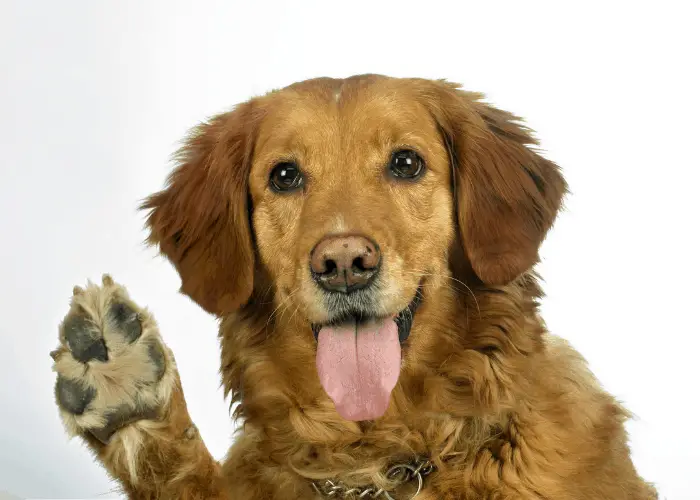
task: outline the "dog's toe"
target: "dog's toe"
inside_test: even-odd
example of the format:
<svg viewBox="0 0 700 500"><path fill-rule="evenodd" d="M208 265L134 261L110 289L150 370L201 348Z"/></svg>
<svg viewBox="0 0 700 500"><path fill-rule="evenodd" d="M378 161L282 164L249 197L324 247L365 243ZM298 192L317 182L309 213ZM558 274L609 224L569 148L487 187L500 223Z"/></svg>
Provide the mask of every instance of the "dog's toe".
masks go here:
<svg viewBox="0 0 700 500"><path fill-rule="evenodd" d="M68 316L64 322L64 336L70 350L74 358L83 363L94 360L106 362L108 359L107 348L101 334L100 328L92 322L92 320L80 312L76 312Z"/></svg>
<svg viewBox="0 0 700 500"><path fill-rule="evenodd" d="M133 343L142 335L142 326L139 314L133 307L126 303L120 302L115 302L110 307L108 318L122 334L128 343Z"/></svg>
<svg viewBox="0 0 700 500"><path fill-rule="evenodd" d="M86 408L95 397L96 393L94 388L85 385L79 381L73 380L58 376L55 388L55 393L58 404L62 409L75 415L82 415Z"/></svg>
<svg viewBox="0 0 700 500"><path fill-rule="evenodd" d="M155 372L155 379L160 380L164 376L166 368L166 357L161 344L156 339L148 339L147 342L149 357Z"/></svg>

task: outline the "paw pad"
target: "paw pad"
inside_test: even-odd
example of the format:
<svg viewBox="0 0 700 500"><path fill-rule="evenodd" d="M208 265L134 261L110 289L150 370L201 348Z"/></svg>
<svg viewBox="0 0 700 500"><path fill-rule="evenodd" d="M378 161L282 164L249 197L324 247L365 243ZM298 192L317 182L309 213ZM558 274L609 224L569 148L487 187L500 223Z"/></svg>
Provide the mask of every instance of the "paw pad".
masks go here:
<svg viewBox="0 0 700 500"><path fill-rule="evenodd" d="M102 337L99 327L92 322L87 316L75 314L77 315L69 315L64 322L63 331L64 337L73 356L79 361L85 363L94 359L105 362L108 360L107 348Z"/></svg>
<svg viewBox="0 0 700 500"><path fill-rule="evenodd" d="M141 335L142 329L139 313L127 304L120 302L116 302L111 305L108 316L113 323L122 333L127 341L127 342L132 343L138 339Z"/></svg>
<svg viewBox="0 0 700 500"><path fill-rule="evenodd" d="M94 388L85 386L78 381L64 378L59 376L56 383L55 389L56 397L59 403L63 408L72 413L78 415L82 415L87 405L95 398L95 392Z"/></svg>

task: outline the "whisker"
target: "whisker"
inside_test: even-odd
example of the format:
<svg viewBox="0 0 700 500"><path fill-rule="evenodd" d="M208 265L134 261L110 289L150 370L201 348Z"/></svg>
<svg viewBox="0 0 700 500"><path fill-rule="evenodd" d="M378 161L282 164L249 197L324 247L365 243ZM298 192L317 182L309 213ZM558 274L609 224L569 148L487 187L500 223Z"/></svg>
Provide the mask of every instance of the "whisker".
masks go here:
<svg viewBox="0 0 700 500"><path fill-rule="evenodd" d="M285 301L285 304L281 311L280 311L278 315L280 319L284 317L284 316L289 310L289 309L293 303L292 299L293 295L297 292L293 293L290 293L289 300Z"/></svg>
<svg viewBox="0 0 700 500"><path fill-rule="evenodd" d="M275 309L271 312L265 325L265 327L267 327L279 309L284 306L287 302L291 300L295 293L300 290L300 287L296 287L298 288L292 290L285 299L281 301ZM282 312L283 314L284 310L283 308Z"/></svg>
<svg viewBox="0 0 700 500"><path fill-rule="evenodd" d="M443 278L454 281L463 286L470 294L474 301L477 311L479 317L481 320L481 313L479 304L476 296L472 289L467 284L462 281L447 274L441 273L430 273L422 272L418 270L405 270L404 272L408 274L419 276L430 276L434 277ZM460 292L461 291L457 288L448 284L451 289L456 292Z"/></svg>
<svg viewBox="0 0 700 500"><path fill-rule="evenodd" d="M301 305L298 301L297 304L297 305L294 311L291 316L290 321L294 321L299 310Z"/></svg>

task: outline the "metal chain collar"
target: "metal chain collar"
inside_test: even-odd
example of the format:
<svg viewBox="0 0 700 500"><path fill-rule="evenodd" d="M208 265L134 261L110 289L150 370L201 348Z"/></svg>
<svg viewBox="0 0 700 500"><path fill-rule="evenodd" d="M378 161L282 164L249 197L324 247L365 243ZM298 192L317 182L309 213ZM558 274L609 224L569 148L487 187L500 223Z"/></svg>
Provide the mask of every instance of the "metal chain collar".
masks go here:
<svg viewBox="0 0 700 500"><path fill-rule="evenodd" d="M312 483L313 488L321 495L328 498L334 498L351 500L358 499L372 499L395 500L387 490L375 486L359 487L350 487L340 482L329 480ZM423 459L409 464L398 464L393 466L388 469L385 475L387 479L397 483L397 486L405 484L417 479L417 488L415 494L410 498L414 498L420 493L423 488L425 477L434 471L434 465L428 460Z"/></svg>

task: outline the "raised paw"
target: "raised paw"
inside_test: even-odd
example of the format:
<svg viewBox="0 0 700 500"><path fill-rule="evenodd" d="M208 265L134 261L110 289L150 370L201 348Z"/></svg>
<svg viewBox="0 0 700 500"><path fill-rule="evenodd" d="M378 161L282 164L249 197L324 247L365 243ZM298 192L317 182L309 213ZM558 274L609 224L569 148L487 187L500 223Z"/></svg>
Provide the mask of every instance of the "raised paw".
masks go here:
<svg viewBox="0 0 700 500"><path fill-rule="evenodd" d="M88 432L105 444L116 431L138 420L157 419L167 403L176 381L176 370L172 353L162 342L155 321L149 313L131 300L125 288L114 282L110 276L104 275L100 286L91 283L84 289L75 286L69 312L59 327L60 347L50 354L54 360L53 370L58 374L55 389L56 401L68 432L76 436Z"/></svg>

